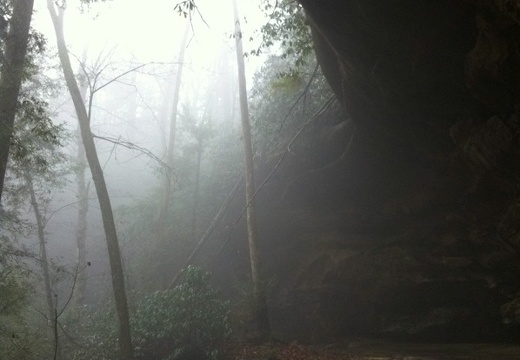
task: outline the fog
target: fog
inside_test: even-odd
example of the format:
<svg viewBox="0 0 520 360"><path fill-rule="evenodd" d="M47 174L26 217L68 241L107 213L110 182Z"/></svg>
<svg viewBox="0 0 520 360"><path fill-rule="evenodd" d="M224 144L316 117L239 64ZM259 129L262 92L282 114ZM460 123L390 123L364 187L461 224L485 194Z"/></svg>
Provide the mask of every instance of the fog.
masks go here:
<svg viewBox="0 0 520 360"><path fill-rule="evenodd" d="M96 360L405 359L519 359L520 318L519 207L520 66L518 2L506 0L445 2L321 0L34 0L15 0L0 1L0 360Z"/></svg>
<svg viewBox="0 0 520 360"><path fill-rule="evenodd" d="M233 36L234 24L230 3L200 2L198 10L189 19L179 15L174 9L175 4L168 0L140 1L124 1L120 0L80 7L70 2L66 11L64 32L76 75L89 77L96 91L93 97L91 127L94 134L109 140L96 139L96 143L114 209L129 204L153 192L160 186L160 174L168 136L172 97L178 66L177 59L185 29L189 26L179 108L179 153L192 142L183 122L198 119L186 119L181 112L186 111L195 116L206 116L216 128L231 128L239 138L239 113L237 97L235 48ZM70 177L68 184L54 196L48 210L53 216L47 225L49 254L68 263L75 262L76 192L74 178ZM95 247L104 247L104 239L96 196L91 186L89 205L88 253L93 264L98 262L91 257L104 258L104 249L96 253ZM65 123L68 130L75 133L77 126L76 114L64 85L55 99L49 99L54 123ZM248 34L245 51L259 47L258 34L254 32L265 20L257 4L245 1L241 6L244 34ZM56 53L54 30L44 2L38 2L38 7L32 26L44 34L48 41L48 52ZM255 72L261 64L263 57L246 57L246 66L249 86ZM67 151L73 157L77 146L76 141L68 141ZM55 61L48 66L60 67L57 56L53 56L47 61ZM54 68L48 76L61 77L59 69ZM216 166L204 155L205 168Z"/></svg>
<svg viewBox="0 0 520 360"><path fill-rule="evenodd" d="M70 1L65 6L63 32L72 67L108 192L115 223L120 258L115 263L106 212L98 198L100 178L87 164L84 152L93 153L81 141L81 116L62 70L63 57L45 1L36 1L31 31L44 35L46 50L31 57L34 73L24 85L24 94L40 99L52 124L47 131L59 133L59 145L40 140L41 133L32 132L26 143L34 144L42 158L23 166L24 161L13 157L1 206L12 218L2 230L2 244L14 254L0 269L22 269L27 275L14 281L10 291L14 294L27 288L28 293L12 301L18 309L5 317L14 322L0 332L22 339L8 346L15 359L24 351L28 357L83 358L117 353L116 321L111 320L116 308L121 328L125 327L121 314L135 318L141 305L151 301L158 292L168 294L178 277L209 233L215 233L206 253L218 257L240 221L239 233L245 230L244 212L250 212L244 200L244 191L254 190L247 182L239 187L245 177L244 148L253 150L247 155L251 161L266 161L284 148L308 115L322 105L318 102L295 106L316 76L315 58L309 54L298 75L289 75L296 57L284 55L279 41L266 45L265 35L260 30L268 21L268 14L254 1L239 2L241 33L237 33L231 2L197 1L197 7L190 10L170 0L114 0L83 5ZM228 314L218 310L213 321L219 322L218 338L228 333ZM240 37L244 46L239 58L244 60L246 87L240 88L237 43ZM117 280L124 284L130 310L121 310ZM229 290L251 275L245 271L223 285ZM244 121L252 125L253 145L243 131ZM236 205L224 223L220 218L230 204L230 198ZM283 130L278 127L283 113L290 114L294 112ZM231 294L227 293L215 303L222 310ZM202 278L208 276L189 267L190 276ZM106 336L108 340L99 350L97 336ZM241 260L249 258L248 252L236 248ZM249 102L249 120L244 120L244 104ZM210 270L214 259L202 262L204 270ZM162 303L170 309L188 309L184 306ZM105 330L98 329L106 320L109 324ZM321 76L316 86L323 87L324 81ZM142 359L146 351L137 346Z"/></svg>

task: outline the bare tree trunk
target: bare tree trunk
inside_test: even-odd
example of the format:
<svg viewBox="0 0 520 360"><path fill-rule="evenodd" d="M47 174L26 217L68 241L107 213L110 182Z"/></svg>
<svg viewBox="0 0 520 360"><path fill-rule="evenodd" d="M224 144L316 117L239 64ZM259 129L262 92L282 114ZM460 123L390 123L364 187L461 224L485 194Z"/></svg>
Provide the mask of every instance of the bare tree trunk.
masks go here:
<svg viewBox="0 0 520 360"><path fill-rule="evenodd" d="M194 193L193 198L192 221L192 237L194 242L196 240L197 232L197 223L198 213L197 211L199 199L200 183L201 157L202 159L203 146L202 141L199 141L197 145L197 162L196 166L195 185Z"/></svg>
<svg viewBox="0 0 520 360"><path fill-rule="evenodd" d="M83 144L81 138L81 131L79 125L78 126L76 134L78 146L76 175L77 193L78 208L76 236L78 257L77 262L78 275L77 280L77 285L74 297L76 305L80 306L84 303L86 280L87 275L86 248L86 240L88 227L87 216L89 204L89 187L86 182L86 173L87 161ZM84 104L86 99L87 87L87 82L85 80L80 82L80 93ZM86 61L86 50L83 56L81 61Z"/></svg>
<svg viewBox="0 0 520 360"><path fill-rule="evenodd" d="M160 208L158 221L161 240L165 240L167 235L167 215L170 205L171 198L173 194L173 177L174 149L176 137L177 118L178 112L178 107L184 62L186 44L189 31L189 24L186 25L178 57L178 64L170 118L170 122L168 143L166 151L166 163L168 167L167 171L168 171L164 179L164 190Z"/></svg>
<svg viewBox="0 0 520 360"><path fill-rule="evenodd" d="M34 0L17 0L14 3L12 16L9 23L10 28L5 43L5 49L0 74L0 199L1 199L9 152L11 139L13 132L18 99L20 91L23 71L28 44L30 24L33 10Z"/></svg>
<svg viewBox="0 0 520 360"><path fill-rule="evenodd" d="M270 337L270 327L261 271L260 255L258 249L258 245L254 197L255 189L253 152L249 115L245 73L245 67L243 55L242 36L238 8L236 0L233 0L235 27L235 39L238 70L239 94L245 161L246 210L247 231L254 296L254 304L253 309L257 335L261 339L265 339Z"/></svg>
<svg viewBox="0 0 520 360"><path fill-rule="evenodd" d="M97 153L90 127L90 119L83 101L80 90L73 72L63 33L63 20L64 10L60 7L57 13L53 0L46 0L49 9L55 30L59 55L64 75L77 115L86 156L91 172L100 207L107 244L113 289L119 325L119 335L120 357L125 360L134 359L131 337L127 299L126 295L121 255L118 240L111 204L102 169Z"/></svg>
<svg viewBox="0 0 520 360"><path fill-rule="evenodd" d="M77 168L76 172L77 194L78 207L76 236L78 257L77 259L78 267L77 265L78 271L77 285L75 297L75 301L76 305L82 305L84 302L87 272L86 251L86 241L88 225L87 216L89 205L89 187L86 183L86 157L84 147L82 143L80 129L78 129L77 137L78 141Z"/></svg>
<svg viewBox="0 0 520 360"><path fill-rule="evenodd" d="M138 133L136 127L137 116L138 100L138 94L137 89L131 88L132 93L127 97L127 103L128 107L126 110L125 118L128 126L126 136L129 142L136 142L136 134ZM133 71L129 74L130 78L127 83L133 84L137 84L137 73ZM135 67L134 59L131 59L130 64L130 69Z"/></svg>
<svg viewBox="0 0 520 360"><path fill-rule="evenodd" d="M59 343L59 338L57 330L57 311L55 302L53 299L53 294L51 285L49 265L46 249L46 245L44 229L44 222L38 204L35 193L31 175L26 174L25 178L29 189L31 202L36 220L41 257L41 266L44 277L44 286L46 301L47 301L48 323L52 325L53 342L54 354L53 359L60 359Z"/></svg>

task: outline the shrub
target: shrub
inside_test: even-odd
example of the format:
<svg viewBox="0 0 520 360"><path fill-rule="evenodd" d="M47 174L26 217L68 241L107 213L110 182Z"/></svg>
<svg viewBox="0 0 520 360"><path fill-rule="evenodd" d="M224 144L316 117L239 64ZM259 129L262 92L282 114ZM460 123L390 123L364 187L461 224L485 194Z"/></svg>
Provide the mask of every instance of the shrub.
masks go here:
<svg viewBox="0 0 520 360"><path fill-rule="evenodd" d="M228 302L220 299L217 290L209 284L209 273L191 265L183 270L183 282L172 290L157 291L138 301L131 319L132 335L136 358L151 359L177 360L187 358L217 359L219 343L230 335ZM78 335L86 342L75 350L72 359L77 360L101 360L117 358L117 324L114 311L96 311L92 308L84 308L77 317L77 323L81 324Z"/></svg>
<svg viewBox="0 0 520 360"><path fill-rule="evenodd" d="M63 327L67 334L68 341L64 343L65 347L63 352L71 354L70 358L73 360L110 360L118 358L117 353L118 346L117 339L117 318L112 304L106 304L100 308L99 307L88 305L80 307L79 310L66 314L63 320Z"/></svg>
<svg viewBox="0 0 520 360"><path fill-rule="evenodd" d="M219 299L218 291L209 284L209 273L192 265L183 270L183 283L171 290L158 291L146 297L138 303L136 312L131 321L134 341L138 354L146 356L165 357L172 359L183 357L183 354L199 354L205 358L216 358L218 354L218 344L230 334L230 327L228 321L228 303Z"/></svg>

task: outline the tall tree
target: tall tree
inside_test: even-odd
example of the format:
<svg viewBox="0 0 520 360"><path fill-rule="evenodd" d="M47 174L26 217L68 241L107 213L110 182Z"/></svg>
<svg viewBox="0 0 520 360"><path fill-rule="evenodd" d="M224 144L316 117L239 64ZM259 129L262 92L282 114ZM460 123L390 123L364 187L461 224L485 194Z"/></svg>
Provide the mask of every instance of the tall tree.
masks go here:
<svg viewBox="0 0 520 360"><path fill-rule="evenodd" d="M44 284L45 296L47 303L47 316L48 322L51 326L51 331L52 335L54 352L53 357L54 360L61 358L59 348L58 320L57 305L53 298L53 293L51 284L50 265L47 253L47 249L44 229L45 227L43 215L40 210L40 206L38 202L33 182L32 176L29 171L25 171L25 178L30 196L31 205L36 219L41 258L40 261L44 279Z"/></svg>
<svg viewBox="0 0 520 360"><path fill-rule="evenodd" d="M174 90L170 115L169 134L166 152L166 163L168 167L166 170L167 172L164 178L164 182L163 195L159 211L159 232L161 241L165 240L167 236L167 215L170 205L171 198L173 194L173 169L176 134L178 111L178 105L180 97L180 89L182 80L182 76L184 64L185 51L190 27L187 22L184 32L179 51L178 58L177 71L175 79Z"/></svg>
<svg viewBox="0 0 520 360"><path fill-rule="evenodd" d="M241 116L241 120L245 161L246 208L246 215L247 231L254 298L253 311L253 320L255 323L258 337L262 339L270 337L270 326L262 276L262 272L258 247L254 196L255 192L254 169L253 150L250 124L245 72L244 55L242 41L242 34L237 1L233 0L234 17L235 25L235 37L238 71L239 93Z"/></svg>
<svg viewBox="0 0 520 360"><path fill-rule="evenodd" d="M197 142L195 152L196 150L197 157L196 164L195 185L193 198L192 219L192 237L194 241L196 241L197 231L197 225L198 209L200 186L200 177L201 163L203 151L203 139L197 136Z"/></svg>
<svg viewBox="0 0 520 360"><path fill-rule="evenodd" d="M14 127L14 122L17 109L17 104L23 76L23 72L29 41L29 32L33 9L34 4L34 0L18 0L14 2L12 15L9 25L9 31L6 38L2 64L0 71L0 201L2 193L7 165L9 150Z"/></svg>
<svg viewBox="0 0 520 360"><path fill-rule="evenodd" d="M103 172L98 156L90 126L90 115L82 98L80 90L73 71L64 37L63 27L64 11L63 7L56 8L52 0L47 0L47 4L55 30L59 55L66 83L72 99L78 119L82 140L99 202L107 244L113 289L119 325L119 337L120 355L122 359L129 360L134 358L130 327L128 306L125 288L125 283L121 255L112 208Z"/></svg>
<svg viewBox="0 0 520 360"><path fill-rule="evenodd" d="M86 258L86 241L88 224L87 220L87 216L89 205L89 185L86 181L86 173L87 161L83 144L81 138L81 130L79 124L76 133L77 142L78 146L77 151L76 179L77 189L77 197L78 207L76 237L78 258L77 259L78 268L79 272L77 282L77 287L75 293L75 301L76 305L82 305L84 300L85 292L87 263ZM85 104L85 102L88 85L86 79L82 77L80 81L80 93ZM82 62L86 62L86 51L84 53Z"/></svg>
<svg viewBox="0 0 520 360"><path fill-rule="evenodd" d="M213 134L213 130L212 125L208 119L209 117L208 111L209 105L208 103L201 119L197 119L196 117L191 115L188 107L184 110L187 122L186 126L188 131L195 140L195 143L188 147L196 153L195 178L193 198L192 217L192 237L195 242L197 239L198 207L199 203L202 156L207 142Z"/></svg>
<svg viewBox="0 0 520 360"><path fill-rule="evenodd" d="M54 125L48 114L46 102L36 98L34 94L27 96L32 91L24 91L20 98L20 102L14 125L14 132L9 159L9 173L4 196L12 211L26 205L29 200L34 216L40 250L39 264L42 270L43 278L43 286L46 303L46 317L50 332L46 338L51 340L50 344L54 351L53 359L59 358L58 315L56 297L51 285L51 267L47 252L45 228L46 223L45 214L52 197L50 189L60 188L64 186L69 167L66 157L60 150L65 134L62 125ZM35 78L31 78L27 83L29 89L36 84L40 85L39 90L46 87Z"/></svg>

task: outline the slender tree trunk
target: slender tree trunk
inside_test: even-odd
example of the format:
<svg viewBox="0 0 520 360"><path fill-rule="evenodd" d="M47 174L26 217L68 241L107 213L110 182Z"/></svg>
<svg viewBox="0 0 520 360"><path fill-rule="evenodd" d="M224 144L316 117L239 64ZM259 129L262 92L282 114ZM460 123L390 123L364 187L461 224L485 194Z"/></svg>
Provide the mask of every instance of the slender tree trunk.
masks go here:
<svg viewBox="0 0 520 360"><path fill-rule="evenodd" d="M189 24L186 25L178 57L178 64L176 78L170 117L169 134L168 142L166 152L166 163L168 167L168 172L164 178L163 195L159 211L159 220L158 222L161 242L167 239L167 214L170 206L170 202L173 194L173 174L174 156L178 110L178 106L180 95L180 89L184 64L185 51L189 29Z"/></svg>
<svg viewBox="0 0 520 360"><path fill-rule="evenodd" d="M86 161L87 163L84 147L81 141L81 135L79 127L78 129L77 135L78 141L77 168L76 172L77 194L78 207L76 236L78 257L77 262L78 274L75 298L75 303L79 306L84 303L86 281L87 273L86 250L86 241L88 226L87 216L89 205L89 187L86 183Z"/></svg>
<svg viewBox="0 0 520 360"><path fill-rule="evenodd" d="M59 55L64 75L77 115L86 156L91 172L100 207L107 244L114 296L119 325L119 335L120 355L122 359L129 360L134 358L131 337L128 307L125 289L124 277L121 256L111 204L102 169L97 153L90 127L90 120L78 85L73 72L68 52L65 43L63 31L63 20L64 10L59 8L58 13L52 0L46 0L49 9L55 30Z"/></svg>
<svg viewBox="0 0 520 360"><path fill-rule="evenodd" d="M131 88L132 93L127 96L126 100L128 107L126 110L125 118L128 125L127 128L128 130L126 136L129 142L136 142L136 135L138 132L136 128L138 101L138 94L137 90L132 87ZM131 84L137 84L137 73L134 71L127 75L131 78L127 81ZM135 68L135 64L132 58L130 62L130 68Z"/></svg>
<svg viewBox="0 0 520 360"><path fill-rule="evenodd" d="M53 359L59 359L60 348L59 343L59 338L57 330L57 311L55 302L53 299L53 294L51 285L49 265L46 249L46 244L43 220L35 194L33 183L31 175L26 174L26 181L29 188L31 202L36 220L41 257L41 266L44 277L44 285L45 295L47 303L48 321L52 326L53 343L54 353Z"/></svg>
<svg viewBox="0 0 520 360"><path fill-rule="evenodd" d="M261 270L260 255L258 249L258 245L254 197L255 189L253 152L249 115L245 73L245 67L243 55L242 36L237 1L233 0L235 27L235 34L236 50L238 70L239 94L245 161L246 210L247 231L253 287L255 304L253 308L255 321L259 338L265 339L270 337L270 327L264 290Z"/></svg>
<svg viewBox="0 0 520 360"><path fill-rule="evenodd" d="M2 194L11 140L14 128L14 122L17 109L17 104L21 86L23 70L27 51L31 19L33 10L34 0L18 0L14 2L12 17L9 23L10 28L5 43L4 55L0 72L0 200Z"/></svg>
<svg viewBox="0 0 520 360"><path fill-rule="evenodd" d="M199 199L200 181L201 159L202 158L203 146L202 141L199 141L197 145L197 160L195 180L195 186L193 199L192 220L192 237L194 242L196 240L197 232L197 223L198 213L197 211Z"/></svg>
<svg viewBox="0 0 520 360"><path fill-rule="evenodd" d="M86 173L87 161L83 144L81 138L81 130L79 124L76 133L78 147L77 150L77 164L76 173L77 195L78 207L76 237L78 258L77 259L77 265L78 273L76 290L75 295L75 304L80 307L84 302L87 272L86 251L86 240L88 227L87 216L89 204L89 187L86 182ZM80 81L80 93L84 104L86 99L87 87L87 81ZM83 53L82 61L86 61L86 52Z"/></svg>

